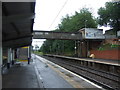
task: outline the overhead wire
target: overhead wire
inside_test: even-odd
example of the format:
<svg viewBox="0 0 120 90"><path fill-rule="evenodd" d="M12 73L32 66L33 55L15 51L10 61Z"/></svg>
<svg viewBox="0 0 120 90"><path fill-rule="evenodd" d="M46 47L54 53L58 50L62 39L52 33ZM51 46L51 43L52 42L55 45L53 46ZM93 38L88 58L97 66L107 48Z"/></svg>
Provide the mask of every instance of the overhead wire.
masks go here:
<svg viewBox="0 0 120 90"><path fill-rule="evenodd" d="M63 5L62 7L54 19L50 25L48 29L49 30L54 23L61 12L65 6L67 4L68 0L66 0Z"/></svg>

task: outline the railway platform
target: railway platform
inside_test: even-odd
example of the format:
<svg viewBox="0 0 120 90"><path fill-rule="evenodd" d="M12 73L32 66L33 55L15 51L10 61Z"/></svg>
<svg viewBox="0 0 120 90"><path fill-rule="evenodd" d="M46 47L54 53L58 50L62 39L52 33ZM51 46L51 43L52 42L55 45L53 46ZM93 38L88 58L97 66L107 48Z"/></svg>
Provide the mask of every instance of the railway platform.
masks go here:
<svg viewBox="0 0 120 90"><path fill-rule="evenodd" d="M7 88L39 88L47 89L52 88L68 88L72 89L77 88L84 88L82 89L90 88L94 89L95 88L104 90L103 89L103 88L83 78L63 68L58 65L55 64L39 56L32 54L32 56L33 62L32 62L29 64L26 63L28 62L23 62L19 65L15 65L10 68L11 69L7 69L3 72L2 79L2 86L3 90Z"/></svg>
<svg viewBox="0 0 120 90"><path fill-rule="evenodd" d="M34 63L32 63L28 65L27 62L22 62L21 65L15 65L13 66L9 69L7 69L3 71L2 80L2 86L3 90L5 88L40 88L40 84L38 82L37 75L34 73L36 73L34 67Z"/></svg>
<svg viewBox="0 0 120 90"><path fill-rule="evenodd" d="M54 57L63 58L77 60L85 61L92 62L101 63L105 64L110 65L120 66L120 60L115 60L105 59L101 59L93 58L95 59L89 58L85 58L71 57L58 55L46 54L46 56L50 56Z"/></svg>

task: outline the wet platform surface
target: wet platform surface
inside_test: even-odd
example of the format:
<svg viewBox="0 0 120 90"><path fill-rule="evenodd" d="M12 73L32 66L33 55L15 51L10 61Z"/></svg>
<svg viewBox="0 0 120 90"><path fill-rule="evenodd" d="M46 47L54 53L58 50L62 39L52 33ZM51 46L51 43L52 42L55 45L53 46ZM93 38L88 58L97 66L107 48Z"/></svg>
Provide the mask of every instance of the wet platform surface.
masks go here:
<svg viewBox="0 0 120 90"><path fill-rule="evenodd" d="M101 88L103 90L103 88L98 86L95 84L86 80L79 76L78 76L71 72L45 59L39 56L32 54L33 63L32 61L28 66L27 62L22 62L20 66L15 66L17 65L12 66L8 71L3 73L2 78L2 88L72 88L98 88L96 89Z"/></svg>
<svg viewBox="0 0 120 90"><path fill-rule="evenodd" d="M37 69L38 74L40 78L43 83L44 88L73 88L70 84L61 77L53 70L44 62L40 61L42 60L39 60L44 58L40 58L36 57L34 61L35 64L36 62L36 66L35 66Z"/></svg>
<svg viewBox="0 0 120 90"><path fill-rule="evenodd" d="M58 84L60 85L62 83L63 83L62 88L84 88L84 89L87 88L87 89L90 88L94 89L95 87L95 89L98 88L96 89L101 88L103 90L103 88L93 83L88 80L87 80L84 78L75 74L68 70L58 65L53 63L48 60L36 55L32 55L34 59L35 58L36 60L34 61L38 63L39 62L43 63L41 64L43 65L38 67L40 67L39 69L41 73L41 75L40 73L44 86L46 87L51 86L49 87L54 87L56 88L60 86L57 86ZM70 87L66 84L66 82L70 85L71 85ZM45 72L45 67L47 68ZM47 70L48 68L48 72ZM58 83L60 82L60 84ZM61 86L59 87L61 88ZM50 76L47 76L48 75ZM49 80L51 81L48 81Z"/></svg>
<svg viewBox="0 0 120 90"><path fill-rule="evenodd" d="M2 76L2 88L40 88L40 85L39 87L37 76L34 68L34 64L32 64L28 65L26 61L26 64L25 62L20 66L15 66L11 67L8 71L4 72L4 74Z"/></svg>
<svg viewBox="0 0 120 90"><path fill-rule="evenodd" d="M35 60L35 57L32 63L28 65L27 62L22 62L20 66L16 65L12 66L9 70L5 71L2 76L2 88L73 88L70 84L61 77L54 71L45 64L36 58Z"/></svg>

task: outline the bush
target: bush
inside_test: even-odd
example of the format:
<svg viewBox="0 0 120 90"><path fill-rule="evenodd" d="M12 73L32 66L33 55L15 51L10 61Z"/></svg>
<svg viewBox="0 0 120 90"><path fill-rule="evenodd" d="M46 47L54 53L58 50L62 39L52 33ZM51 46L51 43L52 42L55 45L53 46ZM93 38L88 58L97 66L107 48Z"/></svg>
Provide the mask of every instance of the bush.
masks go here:
<svg viewBox="0 0 120 90"><path fill-rule="evenodd" d="M111 45L112 48L116 48L120 46L120 45L116 45L115 44Z"/></svg>
<svg viewBox="0 0 120 90"><path fill-rule="evenodd" d="M100 46L98 50L103 50L105 49L101 47Z"/></svg>

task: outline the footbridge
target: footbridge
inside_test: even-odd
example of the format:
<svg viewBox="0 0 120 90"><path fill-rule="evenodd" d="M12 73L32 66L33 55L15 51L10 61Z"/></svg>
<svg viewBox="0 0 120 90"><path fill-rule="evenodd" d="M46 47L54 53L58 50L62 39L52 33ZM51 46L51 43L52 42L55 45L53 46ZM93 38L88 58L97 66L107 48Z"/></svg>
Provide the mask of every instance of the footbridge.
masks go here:
<svg viewBox="0 0 120 90"><path fill-rule="evenodd" d="M83 39L82 34L83 33L77 32L63 32L49 31L33 31L33 39L53 39L66 40L82 40Z"/></svg>

